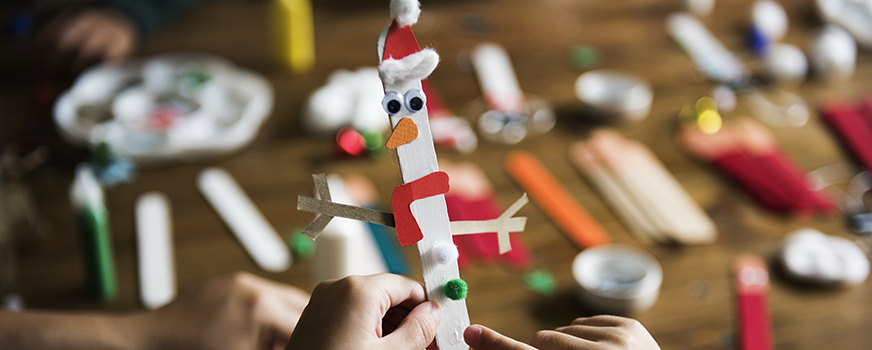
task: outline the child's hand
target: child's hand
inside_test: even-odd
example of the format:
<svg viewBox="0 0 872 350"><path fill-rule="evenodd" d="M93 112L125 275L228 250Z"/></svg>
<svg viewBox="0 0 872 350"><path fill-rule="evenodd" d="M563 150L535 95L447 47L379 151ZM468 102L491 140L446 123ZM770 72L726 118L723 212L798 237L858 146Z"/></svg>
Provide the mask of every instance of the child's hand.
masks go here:
<svg viewBox="0 0 872 350"><path fill-rule="evenodd" d="M309 298L306 292L291 286L271 281L246 273L237 274L214 280L189 293L182 294L177 300L158 310L133 316L137 326L132 328L142 331L144 348L157 349L281 349L287 342Z"/></svg>
<svg viewBox="0 0 872 350"><path fill-rule="evenodd" d="M660 350L659 346L645 328L637 321L632 319L614 316L597 316L588 318L578 318L569 326L557 328L553 331L539 331L531 341L529 345L511 339L483 326L475 325L468 327L464 333L465 341L475 350L568 350L599 349L618 350L622 349L645 350Z"/></svg>
<svg viewBox="0 0 872 350"><path fill-rule="evenodd" d="M52 22L42 34L42 43L47 51L47 57L49 68L56 72L67 71L78 72L94 64L123 58L132 53L136 46L138 33L134 23L127 17L120 13L105 9L90 9L74 14L63 15Z"/></svg>
<svg viewBox="0 0 872 350"><path fill-rule="evenodd" d="M286 349L314 349L325 350L354 348L359 349L390 349L394 350L411 349L418 350L426 348L433 342L441 317L441 311L437 304L425 301L425 290L418 282L403 276L387 274L369 276L353 276L342 279L323 282L315 288L310 303L305 309Z"/></svg>

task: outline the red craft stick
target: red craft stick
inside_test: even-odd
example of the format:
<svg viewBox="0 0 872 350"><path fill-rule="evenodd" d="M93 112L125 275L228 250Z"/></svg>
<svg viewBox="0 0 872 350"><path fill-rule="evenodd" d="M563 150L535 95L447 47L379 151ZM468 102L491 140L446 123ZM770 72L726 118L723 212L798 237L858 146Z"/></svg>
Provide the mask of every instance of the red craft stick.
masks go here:
<svg viewBox="0 0 872 350"><path fill-rule="evenodd" d="M792 187L796 189L796 193L802 195L806 200L810 201L814 208L826 214L832 214L836 212L837 208L831 198L823 192L818 192L812 191L805 179L803 170L794 162L780 149L775 151L771 154L766 156L766 160L772 168L783 174L783 179L790 183Z"/></svg>
<svg viewBox="0 0 872 350"><path fill-rule="evenodd" d="M513 151L506 157L505 166L510 175L525 189L540 207L561 229L576 244L582 248L590 247L610 242L607 231L594 219L587 212L568 192L541 163L534 155L523 151Z"/></svg>
<svg viewBox="0 0 872 350"><path fill-rule="evenodd" d="M846 106L829 105L821 109L821 118L828 123L832 129L841 135L843 141L853 152L856 157L867 170L872 170L872 142L872 129L867 125L860 113Z"/></svg>
<svg viewBox="0 0 872 350"><path fill-rule="evenodd" d="M736 258L734 265L734 269L736 281L737 315L740 350L769 350L773 348L767 298L769 279L765 264L761 257L753 255L743 255Z"/></svg>
<svg viewBox="0 0 872 350"><path fill-rule="evenodd" d="M736 151L723 154L713 160L713 164L731 177L748 192L754 196L758 201L762 205L772 210L779 211L785 211L791 208L794 200L778 186L777 182L764 173L747 153L737 149Z"/></svg>
<svg viewBox="0 0 872 350"><path fill-rule="evenodd" d="M786 166L784 156L778 152L767 152L769 153L755 155L752 158L756 165L765 172L768 177L774 180L773 182L783 190L781 191L791 197L792 209L802 216L809 216L813 213L817 206L814 196L808 188L801 174L789 166Z"/></svg>

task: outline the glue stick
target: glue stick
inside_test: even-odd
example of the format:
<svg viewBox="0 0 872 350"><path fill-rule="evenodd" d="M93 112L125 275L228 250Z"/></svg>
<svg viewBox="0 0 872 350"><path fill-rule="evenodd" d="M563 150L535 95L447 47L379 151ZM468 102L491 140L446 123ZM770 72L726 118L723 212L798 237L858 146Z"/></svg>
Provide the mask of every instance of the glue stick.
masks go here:
<svg viewBox="0 0 872 350"><path fill-rule="evenodd" d="M70 196L77 223L83 255L86 276L89 293L103 301L110 301L114 299L117 293L117 287L108 220L108 214L105 204L103 191L97 181L92 169L85 165L80 165L76 171L76 176L70 189Z"/></svg>
<svg viewBox="0 0 872 350"><path fill-rule="evenodd" d="M274 45L279 62L288 67L295 73L306 73L312 68L315 58L313 16L310 0L273 0L272 13L272 26Z"/></svg>

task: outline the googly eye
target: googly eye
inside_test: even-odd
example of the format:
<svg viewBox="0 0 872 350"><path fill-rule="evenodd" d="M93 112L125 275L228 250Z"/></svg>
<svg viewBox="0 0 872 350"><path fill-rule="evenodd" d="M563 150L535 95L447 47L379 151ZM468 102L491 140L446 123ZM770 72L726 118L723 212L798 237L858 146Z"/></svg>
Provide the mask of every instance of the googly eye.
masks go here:
<svg viewBox="0 0 872 350"><path fill-rule="evenodd" d="M405 100L407 108L412 112L417 112L421 110L425 106L426 102L426 98L424 93L417 89L412 89L407 91L405 95Z"/></svg>
<svg viewBox="0 0 872 350"><path fill-rule="evenodd" d="M382 101L383 108L388 114L393 115L398 114L401 110L403 105L402 98L399 93L392 91L386 93Z"/></svg>

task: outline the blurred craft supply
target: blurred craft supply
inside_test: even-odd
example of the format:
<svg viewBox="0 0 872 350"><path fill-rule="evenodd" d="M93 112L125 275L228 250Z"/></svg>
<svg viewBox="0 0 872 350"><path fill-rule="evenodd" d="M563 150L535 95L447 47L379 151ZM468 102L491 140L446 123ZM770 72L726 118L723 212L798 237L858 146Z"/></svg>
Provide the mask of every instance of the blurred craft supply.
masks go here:
<svg viewBox="0 0 872 350"><path fill-rule="evenodd" d="M764 59L765 72L766 78L769 82L777 84L797 84L805 80L808 73L808 61L803 51L794 45L779 43L775 43Z"/></svg>
<svg viewBox="0 0 872 350"><path fill-rule="evenodd" d="M426 104L432 136L435 144L450 149L456 150L462 153L471 153L477 148L478 142L476 135L470 126L467 120L456 115L445 106L438 92L429 80L422 80L423 91L426 96Z"/></svg>
<svg viewBox="0 0 872 350"><path fill-rule="evenodd" d="M763 259L755 255L743 255L736 258L734 262L734 273L736 293L737 323L737 331L741 350L769 350L773 349L772 331L768 307L767 297L769 286L769 274Z"/></svg>
<svg viewBox="0 0 872 350"><path fill-rule="evenodd" d="M872 170L872 135L872 96L865 96L859 103L854 104L831 101L823 103L820 108L821 118L852 153L855 159L868 170Z"/></svg>
<svg viewBox="0 0 872 350"><path fill-rule="evenodd" d="M315 90L309 98L303 112L303 126L310 132L318 134L332 134L344 127L350 127L359 131L374 131L383 132L390 129L390 123L381 105L383 95L381 82L376 67L363 67L353 72L342 69L334 71L328 78L325 85Z"/></svg>
<svg viewBox="0 0 872 350"><path fill-rule="evenodd" d="M366 224L372 236L377 244L389 273L408 275L409 271L408 263L403 255L395 233L391 231L384 226L368 222ZM378 210L379 208L379 197L374 183L368 178L359 174L348 174L343 179L343 184L348 194L350 201L359 205Z"/></svg>
<svg viewBox="0 0 872 350"><path fill-rule="evenodd" d="M98 180L101 185L108 188L120 183L129 183L133 181L135 176L136 168L135 164L129 159L114 152L109 144L105 142L101 142L94 148L92 156L91 166Z"/></svg>
<svg viewBox="0 0 872 350"><path fill-rule="evenodd" d="M827 286L855 286L864 282L870 271L870 263L862 249L853 242L844 238L826 235L816 230L809 228L794 231L785 239L779 256L780 262L789 276L797 281L801 282Z"/></svg>
<svg viewBox="0 0 872 350"><path fill-rule="evenodd" d="M577 255L572 264L572 273L577 285L577 295L580 302L594 311L622 315L633 315L649 309L657 300L663 279L663 272L661 266L655 258L646 252L630 246L615 244L606 244L587 249Z"/></svg>
<svg viewBox="0 0 872 350"><path fill-rule="evenodd" d="M86 164L80 164L76 170L76 175L70 189L70 196L76 219L81 242L85 271L89 293L103 301L107 302L113 300L117 294L117 284L108 219L108 212L105 205L103 190L98 183L92 170Z"/></svg>
<svg viewBox="0 0 872 350"><path fill-rule="evenodd" d="M272 0L271 13L273 44L279 61L296 73L305 73L311 70L315 62L315 44L312 6L310 0Z"/></svg>
<svg viewBox="0 0 872 350"><path fill-rule="evenodd" d="M141 195L136 202L137 247L139 272L140 299L144 307L149 310L157 309L174 300L177 293L173 243L172 222L169 200L165 194L158 192L148 192Z"/></svg>
<svg viewBox="0 0 872 350"><path fill-rule="evenodd" d="M716 0L681 0L683 4L685 9L689 12L699 17L706 17L710 15L713 11L716 4Z"/></svg>
<svg viewBox="0 0 872 350"><path fill-rule="evenodd" d="M600 65L600 54L597 49L591 46L581 45L571 47L569 54L571 62L575 68L586 69L593 69Z"/></svg>
<svg viewBox="0 0 872 350"><path fill-rule="evenodd" d="M828 25L813 32L809 41L808 47L810 64L816 75L826 82L835 84L845 82L853 76L855 69L857 57L857 50L856 43L849 33L837 26L833 25Z"/></svg>
<svg viewBox="0 0 872 350"><path fill-rule="evenodd" d="M484 220L497 219L502 213L490 182L482 168L471 162L455 163L440 161L440 169L449 175L449 192L444 195L450 220L454 221L469 220ZM452 238L459 251L459 258L458 263L461 268L469 267L478 262L490 263L496 261L502 261L513 268L520 269L530 268L532 261L532 257L526 243L518 232L510 232L512 250L503 254L499 251L497 232L476 235L456 235Z"/></svg>
<svg viewBox="0 0 872 350"><path fill-rule="evenodd" d="M610 239L607 232L568 192L541 163L533 154L523 151L513 151L506 156L505 167L507 171L521 187L525 189L539 206L576 245L582 249L608 243Z"/></svg>
<svg viewBox="0 0 872 350"><path fill-rule="evenodd" d="M814 192L804 178L804 172L783 151L772 134L763 126L749 119L741 119L733 122L727 123L716 133L706 134L695 126L687 126L682 129L680 138L687 151L702 159L711 163L730 177L757 199L759 203L771 210L796 213L804 216L816 213L831 214L836 209L831 199L824 192Z"/></svg>
<svg viewBox="0 0 872 350"><path fill-rule="evenodd" d="M872 2L865 0L815 0L816 8L818 13L824 22L832 25L836 25L847 31L859 45L866 49L872 48Z"/></svg>
<svg viewBox="0 0 872 350"><path fill-rule="evenodd" d="M676 13L669 16L667 20L667 28L670 35L691 58L699 71L716 82L730 86L748 103L753 115L772 126L803 126L809 118L810 113L807 105L803 99L797 95L785 91L768 89L764 90L751 81L751 73L738 56L729 51L697 18L685 13Z"/></svg>
<svg viewBox="0 0 872 350"><path fill-rule="evenodd" d="M385 273L389 271L376 240L366 223L361 221L341 217L332 219L324 228L315 243L314 259L312 264L313 272L313 280L315 284L331 279L337 279L353 275L368 275L380 273ZM332 174L327 177L327 184L330 198L325 198L337 203L356 205L343 179L339 175Z"/></svg>
<svg viewBox="0 0 872 350"><path fill-rule="evenodd" d="M220 168L213 167L203 170L197 177L197 187L227 225L248 253L262 269L272 272L279 272L287 270L292 265L292 259L288 247L281 239L278 234L229 172Z"/></svg>
<svg viewBox="0 0 872 350"><path fill-rule="evenodd" d="M509 144L514 144L519 142L529 135L544 133L552 129L556 121L552 106L543 100L533 99L528 101L521 90L513 67L508 54L502 46L494 43L482 43L473 48L471 52L471 59L482 90L486 111L479 119L479 130L489 139Z"/></svg>
<svg viewBox="0 0 872 350"><path fill-rule="evenodd" d="M764 57L768 56L776 42L782 38L787 31L788 25L788 17L783 7L777 2L770 0L758 0L753 3L751 14L752 19L750 31L752 49L757 56Z"/></svg>
<svg viewBox="0 0 872 350"><path fill-rule="evenodd" d="M653 98L653 91L649 83L642 78L625 72L605 69L598 69L581 74L575 83L575 94L582 102L596 113L597 117L608 120L627 121L637 122L647 117L650 111Z"/></svg>
<svg viewBox="0 0 872 350"><path fill-rule="evenodd" d="M79 76L72 88L61 95L54 107L54 118L63 136L75 144L90 144L93 148L105 141L117 153L140 164L209 158L236 151L252 141L264 120L269 116L273 105L273 89L267 79L255 72L237 67L227 60L212 55L175 53L156 56L145 60L107 63L91 68Z"/></svg>
<svg viewBox="0 0 872 350"><path fill-rule="evenodd" d="M575 165L588 179L640 240L647 243L653 240L659 243L706 244L713 243L717 236L715 224L656 157L644 144L626 139L616 131L609 129L600 129L592 133L592 137L587 141L577 141L570 146L570 159Z"/></svg>

